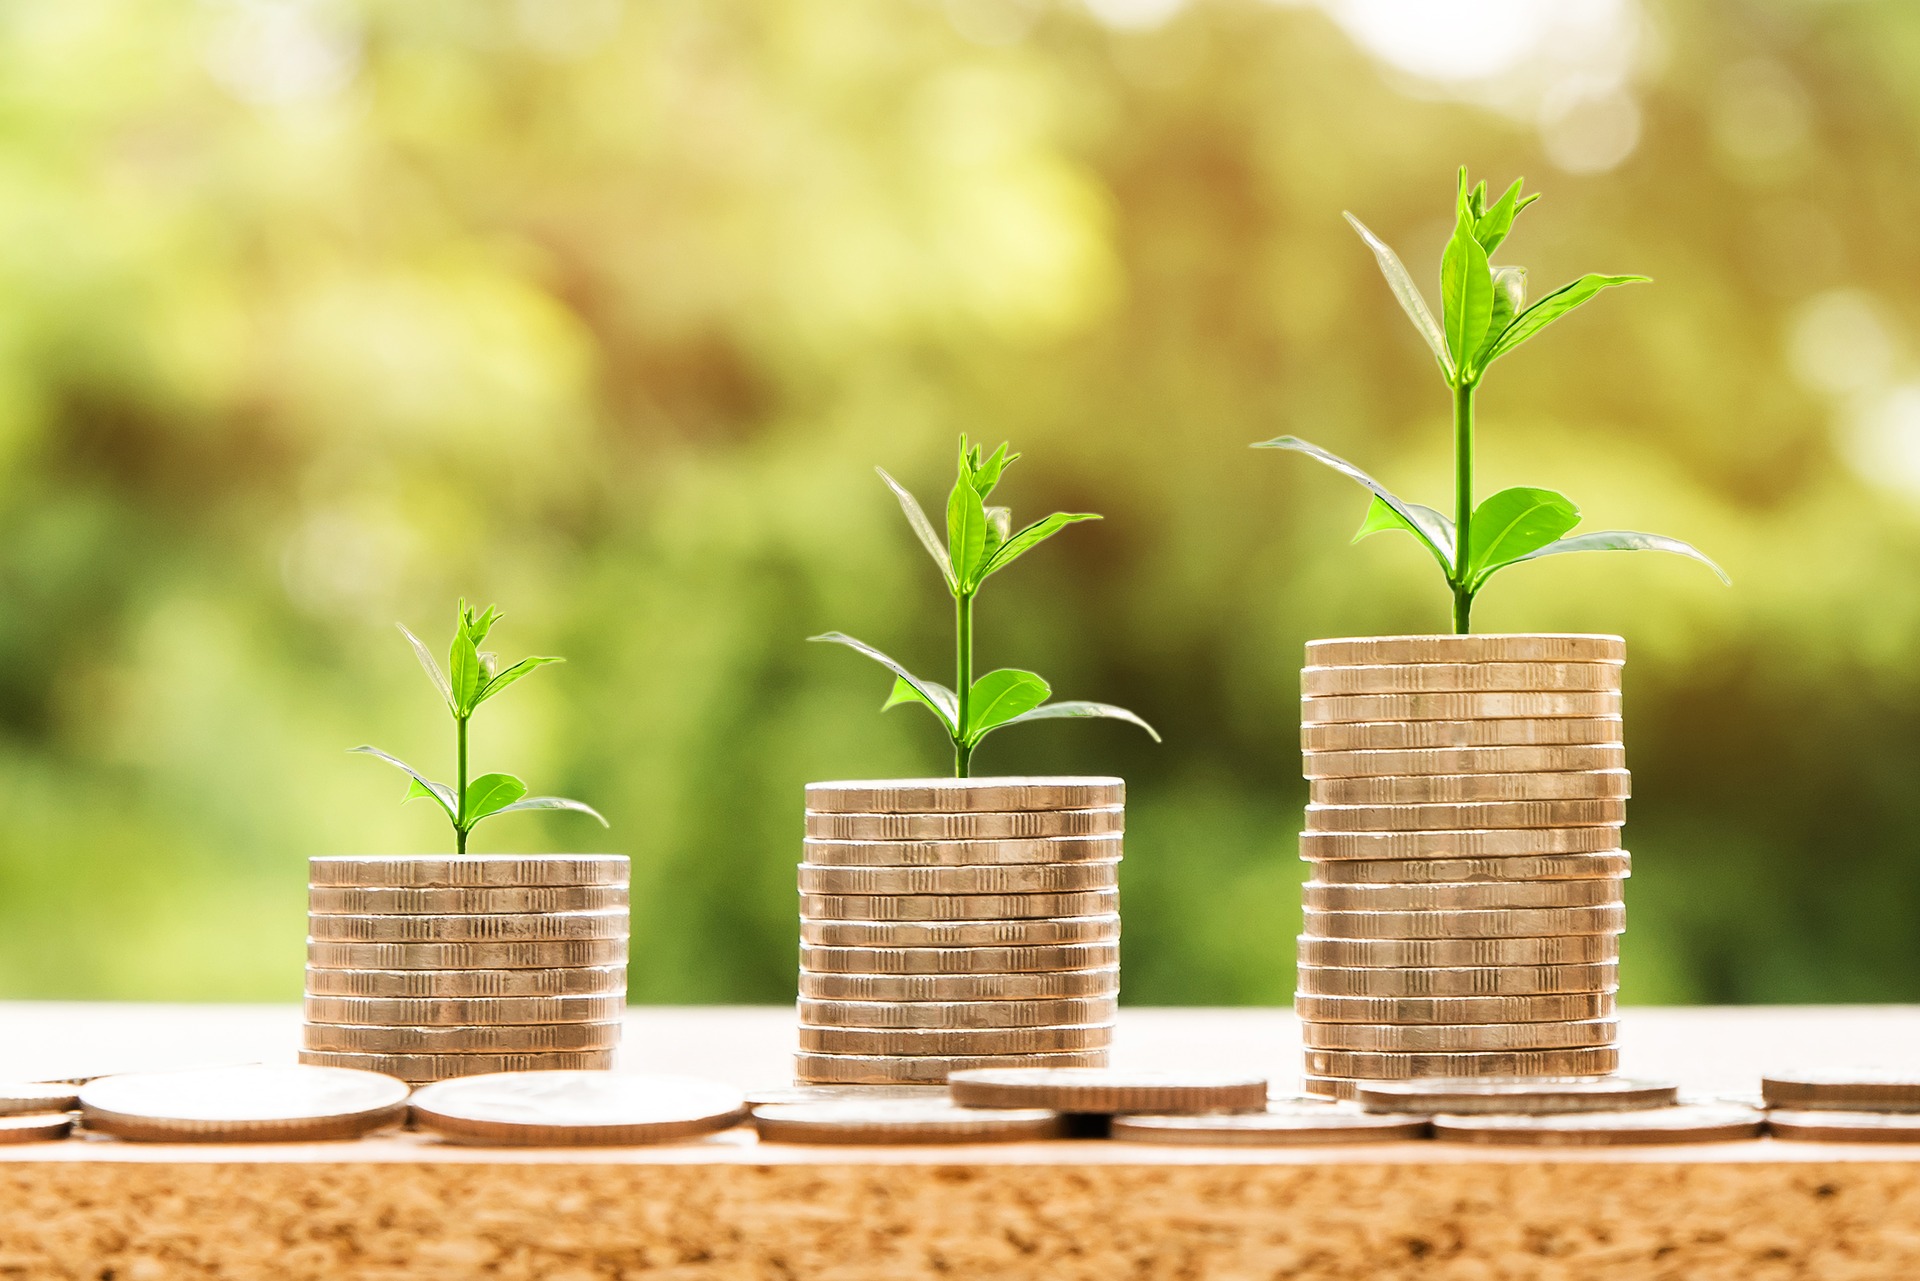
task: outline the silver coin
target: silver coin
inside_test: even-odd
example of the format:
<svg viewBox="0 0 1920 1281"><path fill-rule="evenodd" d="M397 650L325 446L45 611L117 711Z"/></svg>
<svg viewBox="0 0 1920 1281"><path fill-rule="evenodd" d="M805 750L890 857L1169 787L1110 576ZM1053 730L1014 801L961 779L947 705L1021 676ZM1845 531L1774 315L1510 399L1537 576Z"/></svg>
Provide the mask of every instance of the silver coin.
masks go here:
<svg viewBox="0 0 1920 1281"><path fill-rule="evenodd" d="M411 1083L424 1083L456 1077L527 1071L608 1071L614 1067L614 1050L518 1053L456 1053L386 1054L302 1049L298 1055L302 1064L349 1068L378 1073Z"/></svg>
<svg viewBox="0 0 1920 1281"><path fill-rule="evenodd" d="M1631 792L1629 771L1621 770L1456 774L1320 779L1310 780L1310 800L1317 805L1382 805L1609 799L1626 799Z"/></svg>
<svg viewBox="0 0 1920 1281"><path fill-rule="evenodd" d="M1910 1112L1887 1112L1816 1110L1803 1111L1772 1110L1767 1113L1768 1132L1780 1139L1848 1143L1877 1142L1920 1143L1920 1116Z"/></svg>
<svg viewBox="0 0 1920 1281"><path fill-rule="evenodd" d="M1320 639L1306 642L1308 665L1342 665L1436 663L1534 662L1625 662L1625 639L1615 635L1531 633L1504 634L1476 633Z"/></svg>
<svg viewBox="0 0 1920 1281"><path fill-rule="evenodd" d="M907 868L974 867L989 865L1026 865L1116 861L1122 856L1124 837L1119 833L1102 835L985 839L930 840L835 840L808 838L803 844L807 864L838 867Z"/></svg>
<svg viewBox="0 0 1920 1281"><path fill-rule="evenodd" d="M329 856L310 858L309 880L313 885L375 887L627 885L629 878L629 858L619 855L461 855L453 856L353 857Z"/></svg>
<svg viewBox="0 0 1920 1281"><path fill-rule="evenodd" d="M1009 974L1115 966L1118 962L1118 944L1112 943L1026 947L896 948L825 947L801 944L800 959L802 969L818 972L852 974Z"/></svg>
<svg viewBox="0 0 1920 1281"><path fill-rule="evenodd" d="M306 996L303 1009L307 1023L357 1025L450 1026L474 1025L484 1026L595 1022L621 1019L625 1010L625 993L611 995L460 998L382 998L326 996Z"/></svg>
<svg viewBox="0 0 1920 1281"><path fill-rule="evenodd" d="M615 938L526 941L387 943L308 940L307 950L309 966L323 969L412 970L485 970L623 966L627 959L627 938Z"/></svg>
<svg viewBox="0 0 1920 1281"><path fill-rule="evenodd" d="M1590 800L1502 801L1395 805L1326 805L1310 803L1305 809L1308 831L1349 833L1382 831L1396 833L1431 831L1580 827L1617 827L1625 823L1626 801L1618 799Z"/></svg>
<svg viewBox="0 0 1920 1281"><path fill-rule="evenodd" d="M1082 777L946 778L842 781L807 784L805 808L818 812L888 813L1008 812L1095 808L1122 805L1126 786L1120 777Z"/></svg>
<svg viewBox="0 0 1920 1281"><path fill-rule="evenodd" d="M1320 1104L1255 1112L1165 1116L1127 1115L1113 1117L1110 1136L1115 1140L1182 1145L1231 1146L1319 1146L1424 1139L1431 1129L1426 1117L1393 1117L1356 1112Z"/></svg>
<svg viewBox="0 0 1920 1281"><path fill-rule="evenodd" d="M305 990L310 998L341 997L430 1000L494 999L565 996L591 997L624 994L628 985L625 965L605 965L538 969L499 969L405 970L339 969L311 966L306 970Z"/></svg>
<svg viewBox="0 0 1920 1281"><path fill-rule="evenodd" d="M1109 942L1120 938L1120 916L1112 914L1061 919L976 921L823 921L801 918L800 935L803 943L831 946L1017 946Z"/></svg>
<svg viewBox="0 0 1920 1281"><path fill-rule="evenodd" d="M1554 1146L1612 1146L1731 1141L1759 1137L1766 1115L1757 1109L1726 1105L1660 1107L1648 1110L1575 1113L1548 1115L1436 1115L1432 1120L1436 1139L1492 1145Z"/></svg>
<svg viewBox="0 0 1920 1281"><path fill-rule="evenodd" d="M1012 1066L967 1070L949 1081L949 1090L956 1104L980 1107L1043 1107L1071 1113L1118 1114L1122 1113L1177 1114L1262 1111L1268 1108L1269 1085L1264 1077L1226 1072L1143 1072L1102 1068L1076 1068L1063 1064L1053 1067L1016 1068Z"/></svg>
<svg viewBox="0 0 1920 1281"><path fill-rule="evenodd" d="M469 915L309 915L309 937L319 941L358 942L499 942L626 938L630 917L625 907L609 910Z"/></svg>
<svg viewBox="0 0 1920 1281"><path fill-rule="evenodd" d="M1624 662L1543 662L1475 661L1471 662L1309 665L1302 670L1301 693L1309 697L1360 694L1410 693L1617 691L1621 685Z"/></svg>
<svg viewBox="0 0 1920 1281"><path fill-rule="evenodd" d="M932 1099L850 1100L809 1103L764 1105L754 1108L753 1119L762 1141L780 1142L846 1144L904 1144L1024 1141L1066 1137L1066 1118L1045 1109L981 1109L957 1107L942 1097Z"/></svg>
<svg viewBox="0 0 1920 1281"><path fill-rule="evenodd" d="M1295 995L1294 1010L1301 1019L1322 1023L1414 1025L1489 1025L1611 1018L1615 1011L1615 995L1611 991L1513 996L1466 996L1456 997Z"/></svg>
<svg viewBox="0 0 1920 1281"><path fill-rule="evenodd" d="M1402 776L1520 773L1534 771L1583 771L1625 769L1626 759L1624 745L1616 743L1417 748L1392 750L1310 751L1303 754L1303 775L1310 780Z"/></svg>
<svg viewBox="0 0 1920 1281"><path fill-rule="evenodd" d="M194 1071L141 1073L102 1078L84 1085L78 1098L87 1129L127 1139L169 1142L282 1142L352 1138L403 1120L409 1090L399 1081L365 1072L341 1071L336 1068L254 1066Z"/></svg>
<svg viewBox="0 0 1920 1281"><path fill-rule="evenodd" d="M471 1076L422 1087L412 1098L414 1124L443 1138L470 1144L553 1147L627 1145L685 1138L727 1129L747 1118L743 1093L728 1085L688 1077L616 1074L602 1071L535 1071Z"/></svg>
<svg viewBox="0 0 1920 1281"><path fill-rule="evenodd" d="M1304 927L1309 934L1326 939L1418 940L1507 939L1616 934L1625 928L1625 909L1617 903L1598 906L1530 909L1524 908L1446 911L1325 911L1309 908L1303 911Z"/></svg>
<svg viewBox="0 0 1920 1281"><path fill-rule="evenodd" d="M1087 968L1004 974L899 974L802 972L799 977L799 995L806 999L870 1001L1018 1001L1115 995L1119 987L1119 969L1112 965Z"/></svg>
<svg viewBox="0 0 1920 1281"><path fill-rule="evenodd" d="M1532 746L1618 744L1623 741L1623 720L1618 714L1601 716L1522 717L1457 720L1416 720L1394 719L1372 722L1305 722L1302 726L1302 748L1307 751L1413 750L1453 747Z"/></svg>
<svg viewBox="0 0 1920 1281"><path fill-rule="evenodd" d="M1375 861L1397 859L1530 857L1584 853L1607 853L1620 851L1620 824L1579 827L1440 831L1302 832L1300 839L1301 857L1312 862L1348 859Z"/></svg>
<svg viewBox="0 0 1920 1281"><path fill-rule="evenodd" d="M991 1067L1105 1067L1108 1053L1107 1049L1053 1054L1020 1054L967 1056L908 1055L898 1056L803 1053L795 1055L796 1079L804 1083L878 1084L946 1082L952 1072Z"/></svg>
<svg viewBox="0 0 1920 1281"><path fill-rule="evenodd" d="M1402 885L1352 885L1310 881L1303 886L1303 904L1312 909L1335 911L1447 912L1498 909L1574 908L1619 904L1624 886L1621 879L1588 879L1582 880L1520 881Z"/></svg>
<svg viewBox="0 0 1920 1281"><path fill-rule="evenodd" d="M974 921L996 919L1030 919L1112 914L1119 908L1118 890L1107 889L1055 894L966 895L958 894L852 896L848 895L800 894L800 911L803 918L834 920L911 921Z"/></svg>
<svg viewBox="0 0 1920 1281"><path fill-rule="evenodd" d="M1501 858L1449 858L1360 860L1335 859L1313 864L1315 880L1329 885L1377 885L1476 884L1621 878L1630 874L1632 860L1626 851L1603 853L1524 856Z"/></svg>
<svg viewBox="0 0 1920 1281"><path fill-rule="evenodd" d="M1399 1081L1363 1081L1357 1087L1357 1098L1364 1108L1385 1112L1433 1114L1554 1114L1663 1108L1678 1104L1678 1087L1671 1083L1608 1076L1567 1078L1511 1077L1424 1078Z"/></svg>
<svg viewBox="0 0 1920 1281"><path fill-rule="evenodd" d="M799 999L798 1014L804 1024L820 1027L884 1028L1003 1028L1057 1025L1111 1023L1117 1014L1117 1002L1112 996L1084 998L948 1002L859 1001Z"/></svg>
<svg viewBox="0 0 1920 1281"><path fill-rule="evenodd" d="M303 1028L302 1048L309 1050L378 1054L519 1053L610 1050L619 1045L623 1025L616 1020L596 1022L556 1023L501 1026L391 1026L306 1023Z"/></svg>
<svg viewBox="0 0 1920 1281"><path fill-rule="evenodd" d="M798 1029L798 1047L805 1052L865 1055L961 1055L1038 1054L1104 1049L1111 1045L1113 1030L1111 1022L1087 1025L997 1028L918 1028L816 1027L803 1024Z"/></svg>
<svg viewBox="0 0 1920 1281"><path fill-rule="evenodd" d="M463 915L508 913L517 914L605 910L628 907L628 889L623 885L597 886L537 886L380 888L319 885L309 887L309 912L318 915L385 915L408 914Z"/></svg>
<svg viewBox="0 0 1920 1281"><path fill-rule="evenodd" d="M0 1145L19 1144L64 1139L72 1129L74 1119L67 1112L42 1113L0 1114Z"/></svg>
<svg viewBox="0 0 1920 1281"><path fill-rule="evenodd" d="M803 863L799 868L798 882L801 893L839 895L1018 895L1111 889L1118 885L1118 859L1048 864L1004 864L922 867L844 867Z"/></svg>
<svg viewBox="0 0 1920 1281"><path fill-rule="evenodd" d="M1083 809L988 813L864 814L809 812L806 816L806 835L811 838L833 840L969 840L1118 834L1124 830L1124 806L1111 806Z"/></svg>
<svg viewBox="0 0 1920 1281"><path fill-rule="evenodd" d="M77 1106L79 1086L69 1083L0 1083L0 1117L48 1114L68 1111Z"/></svg>
<svg viewBox="0 0 1920 1281"><path fill-rule="evenodd" d="M762 1088L746 1091L746 1102L750 1108L775 1105L903 1099L921 1101L947 1102L947 1092L943 1084L907 1084L903 1085L803 1085Z"/></svg>
<svg viewBox="0 0 1920 1281"><path fill-rule="evenodd" d="M1302 1021L1302 1039L1307 1048L1400 1053L1456 1053L1577 1048L1612 1045L1618 1037L1618 1025L1615 1019L1598 1019L1463 1025L1396 1025Z"/></svg>
<svg viewBox="0 0 1920 1281"><path fill-rule="evenodd" d="M1609 1074L1617 1070L1619 1050L1610 1046L1535 1050L1446 1053L1375 1052L1309 1049L1305 1051L1306 1072L1315 1076L1399 1080L1425 1076L1588 1076Z"/></svg>
<svg viewBox="0 0 1920 1281"><path fill-rule="evenodd" d="M1896 1069L1861 1067L1829 1071L1778 1071L1765 1074L1761 1081L1762 1096L1769 1107L1805 1111L1819 1110L1901 1112L1920 1112L1920 1073Z"/></svg>
<svg viewBox="0 0 1920 1281"><path fill-rule="evenodd" d="M1372 939L1301 937L1296 941L1299 964L1312 967L1392 967L1398 969L1474 968L1588 965L1618 960L1618 937L1615 933L1556 937L1522 938Z"/></svg>
<svg viewBox="0 0 1920 1281"><path fill-rule="evenodd" d="M1422 968L1357 968L1303 964L1296 970L1300 994L1324 998L1360 998L1379 999L1491 997L1508 998L1549 994L1614 993L1618 985L1618 962L1610 961L1599 963Z"/></svg>

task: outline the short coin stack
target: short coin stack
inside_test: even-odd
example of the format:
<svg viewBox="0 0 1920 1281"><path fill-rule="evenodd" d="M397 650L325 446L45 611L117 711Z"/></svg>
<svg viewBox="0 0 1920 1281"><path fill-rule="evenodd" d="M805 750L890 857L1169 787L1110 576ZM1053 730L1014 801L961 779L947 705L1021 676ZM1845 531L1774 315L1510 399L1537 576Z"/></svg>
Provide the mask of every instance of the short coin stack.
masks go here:
<svg viewBox="0 0 1920 1281"><path fill-rule="evenodd" d="M1359 1081L1437 1076L1592 1076L1616 1069L1614 998L1628 856L1619 846L1628 787L1622 736L1620 681L1625 645L1619 637L1570 635L1464 635L1310 641L1303 676L1302 744L1311 793L1301 854L1315 869L1305 888L1296 1003L1306 1046L1306 1088L1318 1094L1351 1098Z"/></svg>
<svg viewBox="0 0 1920 1281"><path fill-rule="evenodd" d="M1116 777L947 779L819 783L807 787L805 860L799 868L801 930L798 1081L845 1084L939 1084L955 1069L1013 1066L1105 1066L1118 990L1118 865L1123 837L1124 783Z"/></svg>
<svg viewBox="0 0 1920 1281"><path fill-rule="evenodd" d="M611 1068L624 1014L628 936L628 859L613 855L487 856L323 857L311 860L303 1063L375 1071L416 1083L502 1071Z"/></svg>

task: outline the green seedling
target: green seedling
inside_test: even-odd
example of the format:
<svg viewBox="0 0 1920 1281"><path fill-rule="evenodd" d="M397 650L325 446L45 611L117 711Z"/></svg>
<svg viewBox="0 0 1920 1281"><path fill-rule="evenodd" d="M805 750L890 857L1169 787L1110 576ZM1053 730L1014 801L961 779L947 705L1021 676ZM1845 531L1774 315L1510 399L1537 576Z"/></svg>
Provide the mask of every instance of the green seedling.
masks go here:
<svg viewBox="0 0 1920 1281"><path fill-rule="evenodd" d="M402 624L400 628L455 720L457 749L457 786L452 786L429 779L402 760L371 746L359 746L350 751L371 755L405 772L411 779L405 799L428 798L440 806L453 826L457 853L466 854L469 834L478 823L497 814L539 810L570 810L589 815L607 827L606 819L583 802L560 797L528 796L526 783L511 774L487 773L469 781L469 724L478 706L539 667L564 661L556 657L529 657L500 669L494 655L480 650L499 614L493 606L477 613L461 599L446 672L442 670L424 643Z"/></svg>
<svg viewBox="0 0 1920 1281"><path fill-rule="evenodd" d="M883 470L875 468L899 502L913 531L936 563L956 605L956 684L953 689L917 676L883 652L837 631L808 639L846 645L886 667L896 679L882 711L907 702L924 706L938 719L953 743L956 777L967 778L973 752L990 732L1006 726L1046 719L1107 718L1132 722L1159 742L1158 732L1131 711L1108 704L1084 701L1049 702L1052 687L1034 672L1001 668L973 678L974 603L984 581L1072 523L1100 518L1090 513L1055 513L1013 532L1010 509L986 504L1006 468L1019 458L1004 443L988 457L977 447L970 450L964 435L960 438L958 476L947 505L947 539L944 546L920 505L908 491Z"/></svg>
<svg viewBox="0 0 1920 1281"><path fill-rule="evenodd" d="M1515 564L1570 552L1656 550L1691 557L1728 581L1721 569L1690 544L1660 535L1623 531L1572 533L1582 517L1576 505L1562 493L1538 487L1509 488L1493 494L1476 507L1473 500L1474 396L1490 365L1606 289L1649 281L1646 276L1587 274L1527 305L1525 268L1493 265L1490 258L1507 236L1518 213L1539 197L1524 195L1519 179L1489 206L1485 182L1470 187L1464 166L1459 174L1455 227L1441 258L1442 317L1437 323L1421 292L1391 248L1350 213L1344 215L1372 251L1396 299L1428 345L1453 397L1455 502L1453 519L1432 508L1400 499L1355 465L1297 437L1283 436L1255 446L1303 452L1364 486L1373 496L1354 542L1386 529L1407 532L1425 546L1441 568L1451 593L1454 632L1468 633L1473 600L1495 572Z"/></svg>

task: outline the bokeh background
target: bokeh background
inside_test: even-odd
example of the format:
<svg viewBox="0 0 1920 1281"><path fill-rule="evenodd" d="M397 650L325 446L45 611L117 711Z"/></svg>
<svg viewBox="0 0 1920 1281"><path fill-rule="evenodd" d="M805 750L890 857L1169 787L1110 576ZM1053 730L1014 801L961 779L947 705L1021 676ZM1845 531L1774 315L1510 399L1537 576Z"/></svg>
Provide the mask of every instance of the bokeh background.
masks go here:
<svg viewBox="0 0 1920 1281"><path fill-rule="evenodd" d="M1599 527L1647 528L1696 541L1730 569L1733 589L1675 557L1576 557L1509 571L1481 599L1481 629L1610 630L1628 635L1633 878L1624 993L1632 1002L1920 999L1920 8L1876 0L1320 0L412 0L71 0L0 7L0 996L290 1000L299 993L305 857L443 849L445 824L386 768L343 750L370 741L445 774L452 734L394 621L445 645L456 595L500 603L499 651L568 656L483 711L475 760L602 807L610 833L572 816L512 816L481 828L479 850L612 849L634 857L634 999L779 1002L791 995L802 782L942 771L941 738L917 708L878 713L888 682L870 663L802 638L843 628L930 672L950 663L949 604L873 465L938 503L960 431L1025 453L1002 490L1021 514L1102 511L992 582L981 610L981 662L1038 669L1062 695L1124 702L1160 726L1163 746L1117 723L1037 725L991 739L979 772L1120 772L1129 779L1126 993L1136 1003L1284 1003L1299 920L1297 670L1306 637L1445 628L1446 598L1423 552L1394 536L1348 547L1362 495L1307 460L1246 449L1287 430L1349 455L1407 494L1445 505L1448 396L1340 210L1366 218L1429 283L1449 224L1454 166L1545 191L1500 257L1530 267L1535 293L1585 270L1649 272L1657 283L1607 295L1495 368L1481 397L1481 484L1562 487Z"/></svg>

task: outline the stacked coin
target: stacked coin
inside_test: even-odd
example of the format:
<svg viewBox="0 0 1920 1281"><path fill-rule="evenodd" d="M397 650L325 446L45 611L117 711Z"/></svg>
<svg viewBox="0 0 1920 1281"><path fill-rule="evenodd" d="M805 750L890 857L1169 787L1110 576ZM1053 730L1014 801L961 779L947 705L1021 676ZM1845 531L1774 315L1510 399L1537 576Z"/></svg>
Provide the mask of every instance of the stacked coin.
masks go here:
<svg viewBox="0 0 1920 1281"><path fill-rule="evenodd" d="M373 1070L414 1083L503 1071L611 1068L624 1011L628 936L628 859L613 855L487 856L325 857L311 859L303 1063Z"/></svg>
<svg viewBox="0 0 1920 1281"><path fill-rule="evenodd" d="M799 869L801 931L797 1079L805 1083L856 1084L939 1083L956 1068L1105 1065L1118 990L1118 865L1123 835L1124 783L1116 777L832 781L807 787L805 859Z"/></svg>
<svg viewBox="0 0 1920 1281"><path fill-rule="evenodd" d="M1624 641L1612 636L1523 634L1389 637L1309 642L1303 678L1302 735L1310 798L1301 854L1315 869L1305 888L1296 1009L1302 1021L1309 1090L1349 1098L1360 1080L1447 1076L1588 1076L1616 1069L1614 998L1628 856L1619 846L1628 788L1620 715Z"/></svg>

